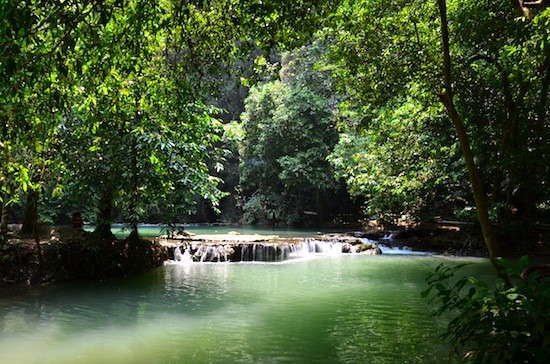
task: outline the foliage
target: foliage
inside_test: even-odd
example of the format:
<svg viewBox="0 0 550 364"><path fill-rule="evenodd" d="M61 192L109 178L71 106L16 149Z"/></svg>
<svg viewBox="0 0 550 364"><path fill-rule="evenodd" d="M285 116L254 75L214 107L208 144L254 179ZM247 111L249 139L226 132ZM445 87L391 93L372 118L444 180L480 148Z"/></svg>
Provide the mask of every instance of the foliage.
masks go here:
<svg viewBox="0 0 550 364"><path fill-rule="evenodd" d="M218 76L245 59L241 68L265 67L276 50L298 47L282 56L280 80L254 87L242 120L246 135L241 146L243 161L242 191L247 199L262 194L248 209L251 216L257 205L258 217L270 215L287 222L302 218L303 211L323 212L323 202L337 188L332 167L358 199L368 200L367 211L372 217L407 214L420 219L425 211L442 214L472 206L455 138L445 124L444 112L439 103L442 81L441 41L437 9L433 2L395 0L289 1L225 0L191 1L113 0L45 1L19 2L3 1L0 6L0 198L9 204L29 200L23 196L30 193L63 197L62 206L95 207L99 220L109 220L110 206L120 210L125 220L134 225L151 211L169 211L163 218L169 222L182 212L190 212L198 199L206 199L216 206L220 198L222 157L235 161L220 149L222 126L215 116L223 112L211 106L227 79ZM536 219L536 207L548 204L549 110L547 106L550 82L549 10L533 12L532 18L517 18L508 1L448 1L455 101L465 122L494 220ZM249 82L250 70L243 77L243 83ZM324 159L333 152L330 166Z"/></svg>
<svg viewBox="0 0 550 364"><path fill-rule="evenodd" d="M548 278L543 278L536 272L525 277L519 277L527 266L527 257L525 256L516 263L509 262L501 259L498 263L515 283L512 287L506 285L503 280L498 279L493 289L486 282L472 277L456 277L463 264L452 267L440 264L427 279L429 288L421 294L425 297L431 295L430 303L435 303L438 309L432 314L436 317L448 314L454 315L442 337L452 343L452 353L467 362L492 363L545 363L549 355L550 339L548 328L550 289Z"/></svg>
<svg viewBox="0 0 550 364"><path fill-rule="evenodd" d="M312 68L318 56L310 49L309 53L302 49L283 57L281 73L282 81L273 81L253 87L245 103L245 111L242 115L244 134L241 159L243 160L241 178L243 193L248 199L244 207L246 217L250 222L255 221L269 220L274 222L297 223L304 219L304 211L313 211L323 216L323 205L320 196L327 191L334 190L338 187L326 158L336 141L337 135L333 118L334 100L325 96L330 93L326 88L329 81L326 77L323 83L314 84L317 90L312 89L304 80L310 77L320 77Z"/></svg>
<svg viewBox="0 0 550 364"><path fill-rule="evenodd" d="M434 92L438 87L438 28L433 26L435 8L427 2L379 1L344 1L334 15L331 27L324 30L319 36L331 40L330 55L326 67L332 69L339 89L345 97L338 110L340 141L329 158L338 176L345 181L351 194L365 201L365 212L369 218L391 223L404 214L411 220L429 219L436 215L449 215L468 200L468 188L465 182L464 166L460 160L456 140L446 123L443 110Z"/></svg>
<svg viewBox="0 0 550 364"><path fill-rule="evenodd" d="M125 220L134 225L148 213L150 208L164 201L166 209L165 219L170 219L180 210L189 211L198 195L216 204L221 195L216 187L220 180L210 176L207 162L211 157L209 149L218 139L219 122L212 117L216 110L193 98L198 96L193 85L188 85L187 74L180 71L186 59L173 59L176 49L170 42L181 40L182 27L165 28L164 22L172 20L171 8L153 3L145 3L138 6L127 6L123 11L114 13L105 28L97 30L101 37L95 48L81 48L87 59L81 70L74 64L87 82L79 87L87 92L82 95L76 94L73 122L67 129L67 144L76 147L69 157L76 156L80 163L71 163L72 171L79 171L80 185L95 192L91 195L99 196L103 190L110 194L100 204L115 204L124 212ZM189 16L201 16L198 11ZM82 156L82 149L88 151ZM127 24L123 28L117 24Z"/></svg>
<svg viewBox="0 0 550 364"><path fill-rule="evenodd" d="M352 193L367 199L367 213L376 218L386 212L400 214L405 212L418 217L423 205L436 214L448 215L453 211L473 206L469 188L464 182L464 165L457 160L457 139L445 125L445 110L439 105L443 80L440 25L436 4L430 2L393 0L389 1L343 1L330 19L330 24L318 36L331 42L330 57L326 67L333 70L339 90L345 97L339 108L339 126L342 132L341 141L331 159L339 175L343 177ZM448 1L448 19L451 29L452 76L456 81L453 90L458 111L465 121L467 131L493 219L502 222L517 219L536 219L535 206L549 199L544 186L549 175L546 161L549 148L547 135L549 130L547 99L550 81L548 29L541 26L548 23L549 10L537 12L531 21L519 19L507 0L488 3L473 1ZM430 205L430 200L422 196L433 189L446 204ZM434 150L446 150L435 157L428 153ZM417 173L431 168L435 173ZM411 149L402 148L404 141ZM412 155L419 156L416 160L407 157Z"/></svg>
<svg viewBox="0 0 550 364"><path fill-rule="evenodd" d="M487 190L492 203L507 207L497 216L503 221L520 218L534 219L536 201L543 201L548 198L542 183L548 175L548 165L540 161L547 158L549 147L547 140L549 128L547 100L550 77L549 69L548 30L539 26L548 21L549 11L538 13L533 21L519 20L506 1L497 1L487 5L473 2L465 6L452 2L449 7L449 20L452 24L453 52L458 53L456 70L458 106L471 131L472 147L483 174ZM472 31L471 23L486 24L483 31Z"/></svg>
<svg viewBox="0 0 550 364"><path fill-rule="evenodd" d="M0 174L1 198L9 202L18 201L20 194L49 192L86 206L95 205L98 209L98 222L110 223L112 206L122 209L126 221L135 226L148 209L165 204L164 210L189 212L196 200L202 197L215 205L223 194L218 191L219 178L214 177L212 169L219 169L219 151L215 148L222 126L212 115L220 113L206 102L216 91L211 77L232 62L238 53L243 54L261 46L267 48L285 43L297 44L312 31L332 6L332 1L261 2L253 0L171 1L129 0L83 1L51 1L46 5L43 1L5 2L0 3L0 147ZM177 212L166 215L167 220L173 219Z"/></svg>
<svg viewBox="0 0 550 364"><path fill-rule="evenodd" d="M378 110L366 127L359 131L349 130L340 134L340 139L329 158L336 171L337 176L344 179L352 196L365 199L365 211L369 217L391 224L398 217L405 215L414 220L419 218L428 219L437 211L441 212L444 208L433 209L445 199L445 209L451 207L464 189L464 175L456 148L452 147L453 141L445 122L440 116L441 108L437 105L428 105L412 88L408 96L396 97Z"/></svg>

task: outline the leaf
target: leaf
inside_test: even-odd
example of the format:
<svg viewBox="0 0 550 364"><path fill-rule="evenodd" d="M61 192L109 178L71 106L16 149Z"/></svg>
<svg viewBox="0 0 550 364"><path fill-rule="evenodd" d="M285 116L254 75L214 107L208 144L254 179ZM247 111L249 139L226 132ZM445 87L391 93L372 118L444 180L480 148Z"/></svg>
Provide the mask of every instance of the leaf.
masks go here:
<svg viewBox="0 0 550 364"><path fill-rule="evenodd" d="M519 294L515 293L509 293L505 296L510 300L516 300L519 296Z"/></svg>
<svg viewBox="0 0 550 364"><path fill-rule="evenodd" d="M528 261L529 258L528 255L523 255L518 262L516 266L517 272L521 272L525 270L527 267L529 262Z"/></svg>
<svg viewBox="0 0 550 364"><path fill-rule="evenodd" d="M52 198L56 198L61 196L63 193L63 186L59 184L57 184L53 189L51 193Z"/></svg>
<svg viewBox="0 0 550 364"><path fill-rule="evenodd" d="M158 158L155 154L153 154L150 156L150 160L151 164L155 165L159 165L160 164L160 160Z"/></svg>

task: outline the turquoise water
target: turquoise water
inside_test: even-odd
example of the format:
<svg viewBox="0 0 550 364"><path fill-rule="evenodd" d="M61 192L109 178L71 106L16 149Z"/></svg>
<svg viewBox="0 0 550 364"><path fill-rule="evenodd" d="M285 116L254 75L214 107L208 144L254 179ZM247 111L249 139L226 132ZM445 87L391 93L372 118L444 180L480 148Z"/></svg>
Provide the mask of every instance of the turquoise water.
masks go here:
<svg viewBox="0 0 550 364"><path fill-rule="evenodd" d="M274 263L251 263L168 265L151 271L138 277L100 282L81 282L48 287L0 291L0 363L24 363L439 363L447 361L447 346L436 338L446 323L429 317L431 310L420 296L426 275L438 264L443 261L453 264L470 261L469 272L478 276L492 277L491 266L484 259L405 256L375 256L344 255Z"/></svg>
<svg viewBox="0 0 550 364"><path fill-rule="evenodd" d="M226 234L233 231L244 234L277 235L283 237L299 237L314 236L319 233L330 232L327 230L288 228L289 229L275 227L271 228L251 225L204 225L198 224L196 225L184 225L183 228L187 231L197 234ZM140 224L138 230L141 236L148 237L154 237L167 234L168 230L164 225L145 224ZM119 224L114 224L112 228L113 233L118 237L124 237L128 235L129 231ZM86 226L85 229L89 231L93 230L93 226Z"/></svg>

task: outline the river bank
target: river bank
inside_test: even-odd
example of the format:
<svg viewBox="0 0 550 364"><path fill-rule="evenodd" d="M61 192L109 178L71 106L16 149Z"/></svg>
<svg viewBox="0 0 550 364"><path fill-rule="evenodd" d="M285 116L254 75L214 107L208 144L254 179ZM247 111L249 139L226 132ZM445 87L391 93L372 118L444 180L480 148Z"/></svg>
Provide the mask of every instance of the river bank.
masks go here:
<svg viewBox="0 0 550 364"><path fill-rule="evenodd" d="M155 267L161 266L167 258L166 249L154 241L130 237L123 239L105 239L84 231L76 232L65 238L41 236L39 245L35 239L23 238L12 235L9 240L0 246L0 287L16 285L30 285L74 280L103 279L122 276L134 275Z"/></svg>

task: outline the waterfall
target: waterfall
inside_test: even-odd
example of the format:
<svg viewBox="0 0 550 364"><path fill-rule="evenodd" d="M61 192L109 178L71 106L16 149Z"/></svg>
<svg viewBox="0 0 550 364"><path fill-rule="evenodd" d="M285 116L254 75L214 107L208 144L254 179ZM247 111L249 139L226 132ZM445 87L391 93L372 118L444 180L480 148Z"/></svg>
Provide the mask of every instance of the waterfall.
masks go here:
<svg viewBox="0 0 550 364"><path fill-rule="evenodd" d="M252 242L224 240L203 242L199 241L187 242L182 246L178 245L174 248L174 261L184 263L196 262L205 263L238 262L281 262L293 259L321 256L333 256L345 254L380 254L381 252L376 242L366 239L361 239L350 237L334 236L326 236L319 238L291 239L284 240L280 239ZM183 248L185 253L180 253Z"/></svg>
<svg viewBox="0 0 550 364"><path fill-rule="evenodd" d="M174 261L177 263L184 264L188 264L192 262L192 258L187 247L182 255L179 245L174 248Z"/></svg>
<svg viewBox="0 0 550 364"><path fill-rule="evenodd" d="M189 252L189 249L185 249L185 250L182 256L182 260L181 258L182 263L190 263L192 262L192 258Z"/></svg>
<svg viewBox="0 0 550 364"><path fill-rule="evenodd" d="M182 260L182 254L179 246L176 246L174 249L174 260L177 262Z"/></svg>
<svg viewBox="0 0 550 364"><path fill-rule="evenodd" d="M343 242L336 240L319 240L311 238L307 238L301 243L294 244L290 247L288 255L292 258L301 258L316 254L325 255L338 255L343 253Z"/></svg>

